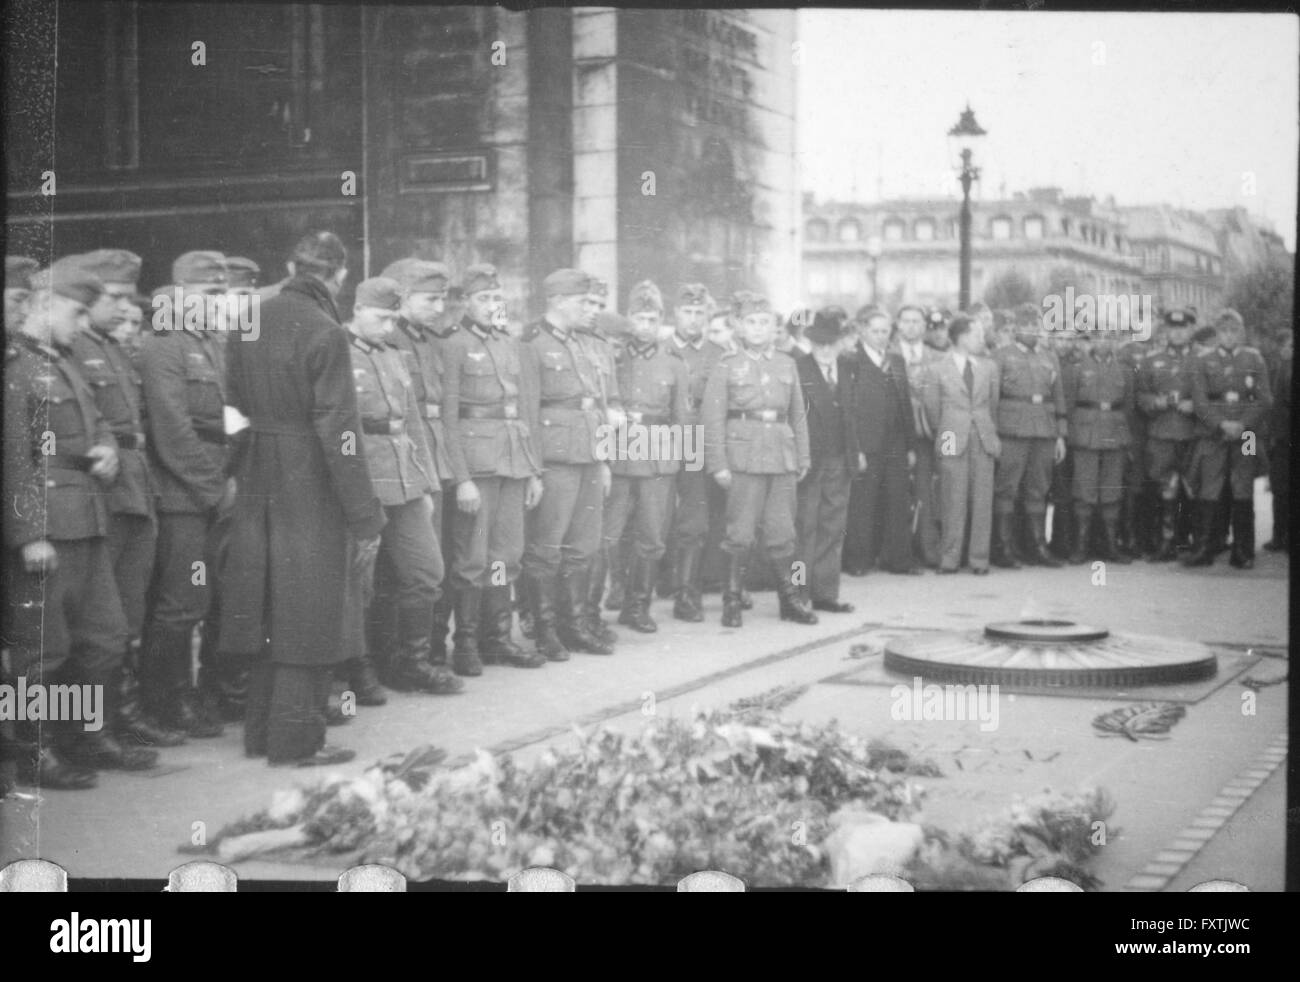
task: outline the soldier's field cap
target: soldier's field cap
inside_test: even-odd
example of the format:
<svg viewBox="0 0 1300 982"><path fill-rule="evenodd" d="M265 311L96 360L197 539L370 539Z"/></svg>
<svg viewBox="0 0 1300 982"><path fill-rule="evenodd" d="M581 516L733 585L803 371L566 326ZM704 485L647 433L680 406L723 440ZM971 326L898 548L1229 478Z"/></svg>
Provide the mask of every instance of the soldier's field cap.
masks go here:
<svg viewBox="0 0 1300 982"><path fill-rule="evenodd" d="M364 280L356 287L354 305L372 307L395 311L400 305L402 289L398 281L383 275Z"/></svg>
<svg viewBox="0 0 1300 982"><path fill-rule="evenodd" d="M593 275L589 277L589 293L596 296L604 297L608 296L609 289L607 281L599 277Z"/></svg>
<svg viewBox="0 0 1300 982"><path fill-rule="evenodd" d="M679 286L677 306L699 305L708 306L711 302L711 296L706 286L701 283L689 283Z"/></svg>
<svg viewBox="0 0 1300 982"><path fill-rule="evenodd" d="M225 285L227 281L225 258L222 253L214 251L192 251L184 254L176 259L172 266L172 280L175 285Z"/></svg>
<svg viewBox="0 0 1300 982"><path fill-rule="evenodd" d="M1206 344L1214 341L1216 337L1216 332L1214 327L1207 325L1196 330L1193 334L1192 341L1197 344Z"/></svg>
<svg viewBox="0 0 1300 982"><path fill-rule="evenodd" d="M5 256L5 289L31 289L31 276L39 270L39 263L34 259L24 256Z"/></svg>
<svg viewBox="0 0 1300 982"><path fill-rule="evenodd" d="M1029 302L1018 305L1015 309L1015 326L1020 327L1036 327L1042 324L1042 312L1039 306Z"/></svg>
<svg viewBox="0 0 1300 982"><path fill-rule="evenodd" d="M73 300L88 306L92 305L104 291L103 282L92 273L65 258L54 263L50 268L40 271L32 276L31 285L33 290L48 290L54 294Z"/></svg>
<svg viewBox="0 0 1300 982"><path fill-rule="evenodd" d="M607 336L612 337L628 334L631 330L631 323L628 318L611 311L599 311L596 316L593 329Z"/></svg>
<svg viewBox="0 0 1300 982"><path fill-rule="evenodd" d="M873 318L877 316L883 316L888 317L888 313L881 307L875 304L866 304L859 308L853 317L856 323L865 325Z"/></svg>
<svg viewBox="0 0 1300 982"><path fill-rule="evenodd" d="M739 319L758 313L772 313L772 307L767 298L755 292L749 291L739 291L733 294L731 307L733 316Z"/></svg>
<svg viewBox="0 0 1300 982"><path fill-rule="evenodd" d="M1218 315L1215 322L1216 326L1220 326L1227 322L1231 322L1244 327L1244 322L1242 317L1234 308L1224 308Z"/></svg>
<svg viewBox="0 0 1300 982"><path fill-rule="evenodd" d="M926 317L927 329L931 330L938 329L946 329L947 325L947 318L942 310L936 309L932 309Z"/></svg>
<svg viewBox="0 0 1300 982"><path fill-rule="evenodd" d="M543 280L543 290L546 297L566 295L585 294L590 293L590 277L578 269L562 268L551 273Z"/></svg>
<svg viewBox="0 0 1300 982"><path fill-rule="evenodd" d="M651 280L644 280L634 286L630 291L627 311L629 315L640 313L662 313L663 309L662 296L657 286Z"/></svg>
<svg viewBox="0 0 1300 982"><path fill-rule="evenodd" d="M445 293L451 277L449 269L442 263L408 256L392 263L382 271L381 275L397 282L402 290L408 293L428 292L435 293Z"/></svg>
<svg viewBox="0 0 1300 982"><path fill-rule="evenodd" d="M815 312L811 323L805 330L805 336L814 344L826 345L834 343L844 335L843 322L832 313L824 310Z"/></svg>
<svg viewBox="0 0 1300 982"><path fill-rule="evenodd" d="M496 267L490 264L475 264L466 269L462 288L466 297L485 290L500 290L501 286Z"/></svg>
<svg viewBox="0 0 1300 982"><path fill-rule="evenodd" d="M1196 324L1196 318L1195 314L1185 309L1172 309L1165 312L1163 318L1164 324L1171 327L1194 327Z"/></svg>
<svg viewBox="0 0 1300 982"><path fill-rule="evenodd" d="M228 281L228 286L249 288L258 286L257 282L260 275L260 267L253 261L245 257L225 257Z"/></svg>
<svg viewBox="0 0 1300 982"><path fill-rule="evenodd" d="M70 257L73 262L92 273L105 283L134 284L138 281L143 261L138 255L124 249L100 249L90 252Z"/></svg>

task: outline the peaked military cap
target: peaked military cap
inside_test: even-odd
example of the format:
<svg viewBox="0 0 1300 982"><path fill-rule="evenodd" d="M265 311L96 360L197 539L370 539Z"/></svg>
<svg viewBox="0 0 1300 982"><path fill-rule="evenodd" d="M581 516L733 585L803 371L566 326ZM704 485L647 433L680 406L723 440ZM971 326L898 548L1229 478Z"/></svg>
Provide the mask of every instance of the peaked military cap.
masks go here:
<svg viewBox="0 0 1300 982"><path fill-rule="evenodd" d="M119 249L101 249L68 258L75 263L96 276L105 283L135 284L139 279L142 263L141 257L127 250Z"/></svg>
<svg viewBox="0 0 1300 982"><path fill-rule="evenodd" d="M208 284L225 285L227 281L225 258L219 251L192 251L184 254L176 259L172 266L172 281L178 285L201 285Z"/></svg>
<svg viewBox="0 0 1300 982"><path fill-rule="evenodd" d="M662 313L663 308L662 296L657 286L651 280L644 280L634 286L629 294L628 309L628 315L649 312Z"/></svg>

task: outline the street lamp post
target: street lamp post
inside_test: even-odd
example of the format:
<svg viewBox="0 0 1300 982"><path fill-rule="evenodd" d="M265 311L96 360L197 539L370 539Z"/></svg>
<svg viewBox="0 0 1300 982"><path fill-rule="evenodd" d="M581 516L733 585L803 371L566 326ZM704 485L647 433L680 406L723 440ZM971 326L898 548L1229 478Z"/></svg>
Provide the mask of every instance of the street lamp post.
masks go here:
<svg viewBox="0 0 1300 982"><path fill-rule="evenodd" d="M880 236L873 235L868 238L866 245L867 254L870 260L870 271L871 301L874 305L878 302L877 294L878 290L878 269L880 257L882 253L882 240Z"/></svg>
<svg viewBox="0 0 1300 982"><path fill-rule="evenodd" d="M971 220L970 191L973 182L979 178L980 170L973 165L974 150L986 133L976 121L969 103L956 124L948 132L951 147L955 150L953 163L957 170L963 193L963 200L960 215L960 263L959 308L964 311L970 307L971 255Z"/></svg>

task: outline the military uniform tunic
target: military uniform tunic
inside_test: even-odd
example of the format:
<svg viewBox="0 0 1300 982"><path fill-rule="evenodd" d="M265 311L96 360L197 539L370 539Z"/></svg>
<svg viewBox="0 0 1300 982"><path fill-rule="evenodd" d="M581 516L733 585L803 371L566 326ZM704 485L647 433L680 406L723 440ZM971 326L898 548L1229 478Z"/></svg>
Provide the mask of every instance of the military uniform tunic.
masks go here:
<svg viewBox="0 0 1300 982"><path fill-rule="evenodd" d="M1074 451L1073 478L1073 495L1076 503L1090 505L1115 505L1121 500L1123 488L1124 454L1132 442L1129 420L1134 406L1134 383L1131 369L1114 355L1103 355L1093 352L1072 363L1064 373L1064 388L1068 410L1068 443Z"/></svg>
<svg viewBox="0 0 1300 982"><path fill-rule="evenodd" d="M145 448L143 383L130 355L116 339L93 329L79 333L70 348L118 445L119 474L109 489L109 520L108 549L131 638L139 638L143 627L146 594L154 565L156 546L155 490Z"/></svg>
<svg viewBox="0 0 1300 982"><path fill-rule="evenodd" d="M1265 437L1262 428L1272 404L1267 366L1257 348L1241 345L1230 351L1218 346L1198 358L1192 373L1192 392L1196 415L1200 423L1196 451L1197 495L1202 502L1218 502L1226 479L1230 480L1233 500L1250 501L1253 495L1253 486ZM1243 437L1227 438L1219 427L1224 420L1236 420L1244 426ZM1246 433L1253 434L1253 439L1244 439Z"/></svg>
<svg viewBox="0 0 1300 982"><path fill-rule="evenodd" d="M601 358L573 331L562 330L544 319L526 327L521 344L523 374L539 420L533 443L543 463L545 494L531 516L524 565L531 575L565 575L585 568L600 546L604 501L597 447L607 421L607 409L617 397L616 380L602 376Z"/></svg>
<svg viewBox="0 0 1300 982"><path fill-rule="evenodd" d="M995 350L991 355L998 367L1001 387L998 408L997 429L1002 442L1002 454L997 465L995 495L995 513L1009 516L1014 510L1015 500L1023 485L1026 511L1039 516L1045 512L1047 491L1050 487L1055 441L1067 433L1066 407L1059 364L1056 356L1040 344L1034 351L1016 342Z"/></svg>
<svg viewBox="0 0 1300 982"><path fill-rule="evenodd" d="M473 515L463 513L449 500L447 507L456 509L452 519L454 533L452 579L455 587L486 588L498 562L509 583L517 578L524 546L524 502L527 478L541 473L541 466L533 448L532 428L536 422L527 398L523 398L519 344L503 332L475 324L467 317L442 345L443 418L447 434L447 449L455 483L473 480L480 493L481 505Z"/></svg>
<svg viewBox="0 0 1300 982"><path fill-rule="evenodd" d="M1178 403L1192 400L1192 374L1195 356L1189 345L1181 351L1171 347L1153 351L1140 361L1136 377L1136 389L1138 408L1146 423L1146 479L1159 484L1162 496L1169 499L1177 498L1180 482L1187 479L1196 426L1194 412L1185 412L1178 408Z"/></svg>
<svg viewBox="0 0 1300 982"><path fill-rule="evenodd" d="M614 435L617 440L610 465L613 475L603 534L606 545L612 547L621 539L629 521L634 529L633 547L638 557L654 561L664 554L668 512L685 448L689 380L685 364L654 343L643 346L630 342L623 346L617 360L617 385L628 420ZM625 441L628 449L626 456L620 454Z"/></svg>
<svg viewBox="0 0 1300 982"><path fill-rule="evenodd" d="M721 498L704 469L683 469L676 475L676 505L671 507L672 541L676 548L703 548L709 529L710 497ZM683 341L675 332L664 345L669 354L681 360L687 369L688 391L686 425L696 426L696 447L702 450L701 413L705 391L711 373L724 352L722 348L702 337L695 343Z"/></svg>
<svg viewBox="0 0 1300 982"><path fill-rule="evenodd" d="M711 475L723 470L731 471L732 483L727 495L726 531L722 549L733 555L742 556L752 547L760 521L769 555L777 563L792 557L795 549L794 512L797 473L811 465L805 406L794 359L769 347L759 352L746 348L721 356L706 385L702 414L704 430L706 468Z"/></svg>
<svg viewBox="0 0 1300 982"><path fill-rule="evenodd" d="M103 683L119 661L127 640L127 626L113 577L106 541L109 525L106 488L88 472L94 461L86 455L94 445L115 446L115 441L69 351L21 336L11 339L5 354L4 440L4 630L17 674L52 682L71 660L59 681ZM58 568L44 574L26 573L21 552L23 546L44 540L55 548Z"/></svg>

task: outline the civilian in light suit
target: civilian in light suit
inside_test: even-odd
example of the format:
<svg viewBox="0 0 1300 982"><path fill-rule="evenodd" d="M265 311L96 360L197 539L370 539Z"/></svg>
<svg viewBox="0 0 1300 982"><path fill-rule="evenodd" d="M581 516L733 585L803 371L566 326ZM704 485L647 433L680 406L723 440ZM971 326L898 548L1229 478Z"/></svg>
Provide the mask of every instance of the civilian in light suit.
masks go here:
<svg viewBox="0 0 1300 982"><path fill-rule="evenodd" d="M927 423L935 436L935 453L938 464L942 535L940 573L955 573L959 567L969 508L970 522L969 562L973 573L981 575L988 573L994 479L994 461L1002 451L995 421L1001 387L996 362L974 356L980 339L970 319L960 314L950 323L951 352L928 367L921 394Z"/></svg>
<svg viewBox="0 0 1300 982"><path fill-rule="evenodd" d="M914 419L914 433L910 447L914 454L914 464L912 468L912 495L916 510L914 521L913 552L927 566L934 568L939 565L940 541L937 477L933 434L929 430L922 410L921 387L924 374L931 364L944 359L944 353L924 343L926 316L922 307L905 304L898 312L896 320L897 336L889 351L899 354L905 362Z"/></svg>

